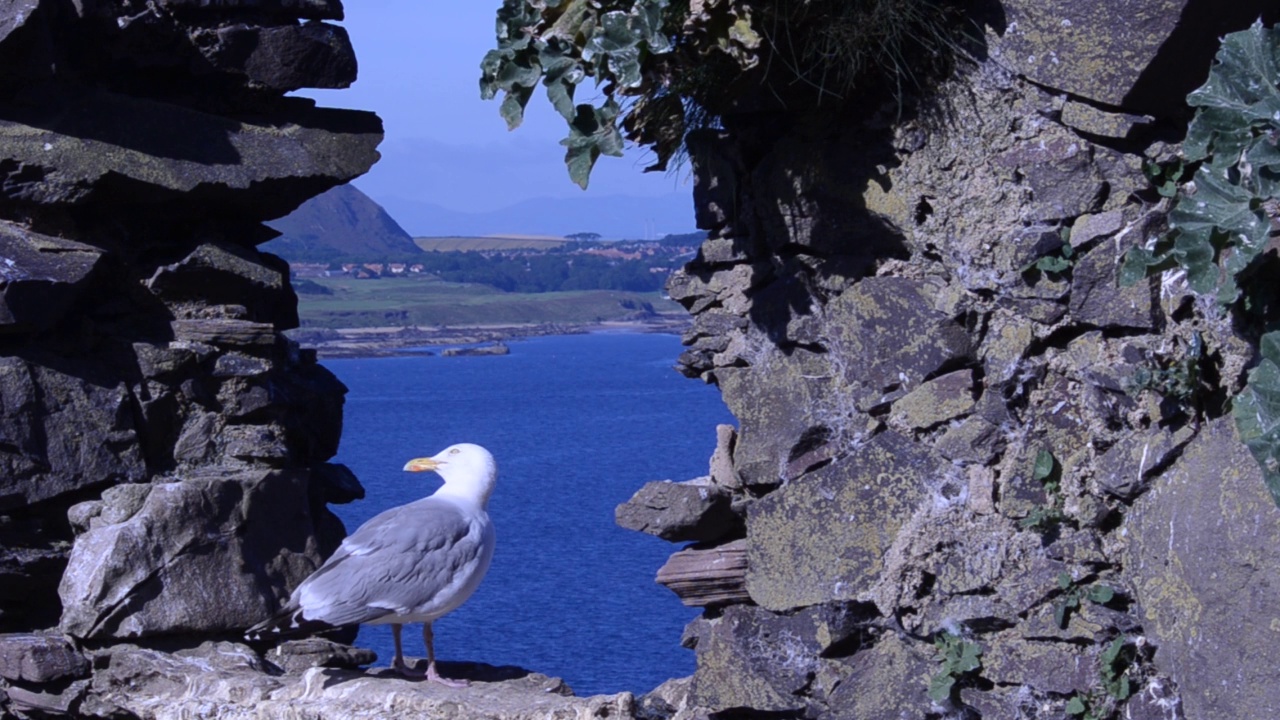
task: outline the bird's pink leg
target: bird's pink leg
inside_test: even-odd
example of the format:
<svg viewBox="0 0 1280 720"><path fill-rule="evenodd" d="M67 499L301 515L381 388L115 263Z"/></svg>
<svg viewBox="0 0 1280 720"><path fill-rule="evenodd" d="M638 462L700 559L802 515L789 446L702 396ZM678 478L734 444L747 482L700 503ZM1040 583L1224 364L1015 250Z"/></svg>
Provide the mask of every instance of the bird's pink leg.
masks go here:
<svg viewBox="0 0 1280 720"><path fill-rule="evenodd" d="M402 625L398 624L391 624L395 651L395 656L392 667L397 673L406 678L417 679L424 677L424 673L415 670L406 664L403 657L401 636L402 630Z"/></svg>
<svg viewBox="0 0 1280 720"><path fill-rule="evenodd" d="M451 680L440 676L436 668L435 657L433 645L433 632L430 622L425 622L423 630L423 635L428 657L428 664L425 677L430 680L451 687L465 687L469 686L469 681L463 679Z"/></svg>

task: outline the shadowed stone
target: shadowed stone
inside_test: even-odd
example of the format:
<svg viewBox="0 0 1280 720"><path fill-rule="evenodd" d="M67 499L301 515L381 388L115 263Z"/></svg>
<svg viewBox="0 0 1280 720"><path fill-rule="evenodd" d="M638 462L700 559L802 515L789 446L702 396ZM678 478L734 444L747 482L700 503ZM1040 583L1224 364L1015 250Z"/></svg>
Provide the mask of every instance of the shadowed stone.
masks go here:
<svg viewBox="0 0 1280 720"><path fill-rule="evenodd" d="M0 427L0 509L46 500L86 488L142 478L147 473L141 455L128 392L124 384L104 385L89 379L34 365L15 357L0 357ZM88 368L73 368L89 375Z"/></svg>
<svg viewBox="0 0 1280 720"><path fill-rule="evenodd" d="M356 58L346 31L340 27L319 22L267 27L240 25L223 26L212 33L202 33L197 41L204 56L220 71L242 74L250 85L279 90L291 91L303 88L345 88L355 81L357 72ZM207 38L213 41L205 44L199 42Z"/></svg>
<svg viewBox="0 0 1280 720"><path fill-rule="evenodd" d="M98 265L103 253L99 249L80 243L39 234L14 223L0 221L0 306L0 331L47 329L59 321L82 292L90 275Z"/></svg>
<svg viewBox="0 0 1280 720"><path fill-rule="evenodd" d="M274 648L265 655L265 659L285 671L295 673L315 667L328 667L354 669L361 666L373 664L377 659L376 653L371 650L338 643L322 638L307 638L299 640L289 640Z"/></svg>
<svg viewBox="0 0 1280 720"><path fill-rule="evenodd" d="M78 678L86 676L90 669L89 663L83 655L76 650L66 638L53 635L27 634L0 634L0 678L12 681L21 681L35 683L44 683L64 678Z"/></svg>
<svg viewBox="0 0 1280 720"><path fill-rule="evenodd" d="M5 182L0 197L12 202L62 209L99 203L116 208L123 204L164 205L167 213L183 207L197 216L210 212L234 213L243 219L264 220L285 215L307 198L361 174L379 158L375 148L382 136L381 123L373 113L309 108L309 101L299 101L269 123L236 120L145 99L98 92L72 95L32 111L25 121L0 120L0 140L10 161L30 169L25 176Z"/></svg>

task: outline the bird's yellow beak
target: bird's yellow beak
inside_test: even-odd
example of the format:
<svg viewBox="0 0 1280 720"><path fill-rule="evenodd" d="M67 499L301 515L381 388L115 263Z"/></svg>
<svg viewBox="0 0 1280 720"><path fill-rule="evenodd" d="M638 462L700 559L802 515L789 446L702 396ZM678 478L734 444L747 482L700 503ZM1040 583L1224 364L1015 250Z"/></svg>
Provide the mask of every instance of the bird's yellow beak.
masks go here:
<svg viewBox="0 0 1280 720"><path fill-rule="evenodd" d="M404 467L403 470L409 472L413 472L434 471L442 464L438 461L430 457L426 458L418 458L410 460Z"/></svg>

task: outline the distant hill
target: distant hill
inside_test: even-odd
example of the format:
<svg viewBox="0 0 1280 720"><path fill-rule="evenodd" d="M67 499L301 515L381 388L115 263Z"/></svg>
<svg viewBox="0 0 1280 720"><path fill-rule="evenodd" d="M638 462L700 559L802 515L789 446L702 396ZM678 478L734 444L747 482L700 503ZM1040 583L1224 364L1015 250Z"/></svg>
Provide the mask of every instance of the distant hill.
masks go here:
<svg viewBox="0 0 1280 720"><path fill-rule="evenodd" d="M528 234L550 236L563 236L583 232L597 233L608 239L658 239L668 234L691 232L695 227L691 193L672 193L661 197L606 196L559 199L546 198L525 201L490 212L472 213L450 210L437 205L391 196L379 196L379 201L413 236L475 236Z"/></svg>
<svg viewBox="0 0 1280 720"><path fill-rule="evenodd" d="M321 261L344 256L365 256L370 257L411 255L421 252L411 236L379 205L352 185L341 185L309 200L288 216L266 223L283 235L264 244L260 248L292 261Z"/></svg>
<svg viewBox="0 0 1280 720"><path fill-rule="evenodd" d="M458 236L434 237L414 237L415 244L424 251L435 251L439 252L493 250L549 250L570 242L566 238L545 236L498 235L480 237Z"/></svg>

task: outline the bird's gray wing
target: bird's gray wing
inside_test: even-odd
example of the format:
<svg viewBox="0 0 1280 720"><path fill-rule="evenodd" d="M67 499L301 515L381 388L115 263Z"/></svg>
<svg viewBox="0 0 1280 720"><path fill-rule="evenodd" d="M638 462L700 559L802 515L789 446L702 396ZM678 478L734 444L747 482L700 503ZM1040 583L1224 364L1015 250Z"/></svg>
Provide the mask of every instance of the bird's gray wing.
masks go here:
<svg viewBox="0 0 1280 720"><path fill-rule="evenodd" d="M372 621L389 614L407 614L428 602L448 584L460 569L475 560L482 550L482 533L472 533L472 523L452 504L431 497L386 511L372 518L344 541L336 553L298 588L297 597L307 618L335 625L347 625Z"/></svg>

